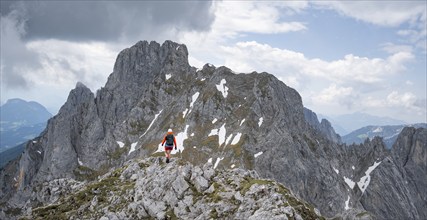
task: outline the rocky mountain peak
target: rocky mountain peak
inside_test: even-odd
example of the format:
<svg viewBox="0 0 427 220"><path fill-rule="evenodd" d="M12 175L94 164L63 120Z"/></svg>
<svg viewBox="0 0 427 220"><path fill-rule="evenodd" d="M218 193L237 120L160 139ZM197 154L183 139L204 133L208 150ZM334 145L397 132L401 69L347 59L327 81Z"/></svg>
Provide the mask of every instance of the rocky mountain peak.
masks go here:
<svg viewBox="0 0 427 220"><path fill-rule="evenodd" d="M307 123L322 134L324 135L330 140L336 143L342 143L340 135L337 134L331 124L327 119L322 119L320 123L316 113L309 109L304 107L304 116Z"/></svg>
<svg viewBox="0 0 427 220"><path fill-rule="evenodd" d="M118 84L122 83L126 85L131 82L134 82L139 84L151 81L156 75L169 73L170 71L179 73L188 70L190 67L188 61L188 53L186 45L176 43L171 41L166 41L161 45L158 43L153 41L149 43L146 41L139 41L135 45L120 52L116 59L113 72L110 77L106 85L107 88L114 88Z"/></svg>
<svg viewBox="0 0 427 220"><path fill-rule="evenodd" d="M56 116L50 120L44 133L27 144L26 150L19 160L6 167L7 172L0 172L2 202L13 201L13 206L20 208L27 206L35 208L46 201L33 195L40 193L38 186L65 178L77 181L86 181L103 175L111 169L122 167L132 160L162 157L164 148L160 144L168 128L174 129L179 151L172 151L173 157L200 167L207 163L213 164L213 169L228 172L235 168L255 171L260 177L277 181L288 187L299 197L312 204L325 216L349 216L354 219L357 215L368 216L373 212L375 217L386 219L394 215L381 214L386 210L395 209L407 216L423 211L419 208L407 209L397 208L404 203L397 199L381 202L375 200L379 198L368 192L388 192L392 198L403 198L414 186L403 184L405 180L397 178L394 172L389 172L387 160L392 164L394 160L385 149L381 139L369 140L360 145L347 146L334 141L320 130L331 125L326 122L320 123L315 116L316 127L307 122L300 94L269 73L237 74L226 67L217 67L207 63L201 71L189 66L186 46L169 41L162 43L142 41L118 54L114 69L104 87L97 91L96 96L87 88L79 84L71 91L67 101ZM183 196L184 201L155 205L154 199L133 205L129 208L147 206L151 210L151 204L165 212L178 203L187 201ZM403 190L387 191L387 184L393 181L400 183ZM191 205L182 216L192 218L198 213ZM149 175L136 175L136 180L148 184ZM196 190L201 194L210 185L200 178L201 188ZM159 170L160 162L148 170ZM11 185L17 185L16 191L9 191ZM408 180L414 182L420 181L415 177ZM416 201L408 197L407 203ZM148 211L152 218L155 211ZM224 213L219 208L216 213Z"/></svg>

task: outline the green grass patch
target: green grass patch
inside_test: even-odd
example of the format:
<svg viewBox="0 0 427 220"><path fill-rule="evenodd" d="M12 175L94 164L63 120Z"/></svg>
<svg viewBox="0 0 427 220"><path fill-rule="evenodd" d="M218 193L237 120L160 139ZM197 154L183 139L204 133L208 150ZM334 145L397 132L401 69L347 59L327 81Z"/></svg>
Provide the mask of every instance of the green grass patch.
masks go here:
<svg viewBox="0 0 427 220"><path fill-rule="evenodd" d="M8 215L15 215L13 216L19 215L23 212L22 211L20 208L7 208L9 209L5 209L4 212Z"/></svg>
<svg viewBox="0 0 427 220"><path fill-rule="evenodd" d="M111 161L112 160L119 160L124 153L129 151L129 146L124 146L126 147L118 148L113 152L108 155Z"/></svg>
<svg viewBox="0 0 427 220"><path fill-rule="evenodd" d="M221 202L222 198L219 194L219 193L224 191L224 190L219 183L215 182L213 183L214 189L214 193L213 191L210 195L209 193L208 196L209 200L215 203Z"/></svg>
<svg viewBox="0 0 427 220"><path fill-rule="evenodd" d="M362 212L360 213L359 213L355 216L359 218L360 218L366 215L369 215L369 212Z"/></svg>
<svg viewBox="0 0 427 220"><path fill-rule="evenodd" d="M242 195L245 195L248 190L249 190L251 186L255 184L260 185L272 185L273 183L273 182L268 180L254 179L250 177L245 177L245 179L246 180L242 181L241 186L242 187L240 191Z"/></svg>
<svg viewBox="0 0 427 220"><path fill-rule="evenodd" d="M166 218L169 220L178 220L178 218L175 214L172 208L169 208L166 212Z"/></svg>
<svg viewBox="0 0 427 220"><path fill-rule="evenodd" d="M111 193L118 196L125 194L129 190L133 189L136 183L128 181L121 182L119 178L122 173L128 166L125 166L120 168L113 171L110 176L98 182L93 183L87 186L82 190L67 197L60 199L61 203L42 207L40 207L33 209L33 216L37 219L68 219L67 215L74 212L79 209L83 205L91 202L96 195L97 197L98 203L97 207L100 208L108 204ZM126 202L122 197L122 202L117 205L116 209L125 207Z"/></svg>
<svg viewBox="0 0 427 220"><path fill-rule="evenodd" d="M98 175L97 171L96 171L85 166L83 166L79 165L76 169L73 170L73 173L76 179L80 181L88 180L93 181L91 180L95 180Z"/></svg>

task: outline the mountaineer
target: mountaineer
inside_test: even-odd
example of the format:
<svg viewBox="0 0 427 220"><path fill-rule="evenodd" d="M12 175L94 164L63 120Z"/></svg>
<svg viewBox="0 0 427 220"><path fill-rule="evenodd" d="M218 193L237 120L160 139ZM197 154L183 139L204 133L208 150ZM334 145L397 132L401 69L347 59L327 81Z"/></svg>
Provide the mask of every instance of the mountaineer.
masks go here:
<svg viewBox="0 0 427 220"><path fill-rule="evenodd" d="M172 129L168 129L168 131L162 142L162 145L163 147L166 141L165 149L166 163L169 163L170 158L170 154L173 148L173 146L175 146L175 150L177 150L177 147L176 140L173 134Z"/></svg>

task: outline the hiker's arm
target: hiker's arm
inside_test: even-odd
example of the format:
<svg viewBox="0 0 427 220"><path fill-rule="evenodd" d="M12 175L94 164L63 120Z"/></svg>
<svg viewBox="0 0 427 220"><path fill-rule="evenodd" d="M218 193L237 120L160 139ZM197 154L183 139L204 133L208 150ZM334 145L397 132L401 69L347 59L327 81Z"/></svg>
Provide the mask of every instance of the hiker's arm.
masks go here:
<svg viewBox="0 0 427 220"><path fill-rule="evenodd" d="M176 138L174 136L174 140L175 148L177 147Z"/></svg>
<svg viewBox="0 0 427 220"><path fill-rule="evenodd" d="M163 147L165 140L166 142L166 135L163 139L162 143L161 143Z"/></svg>

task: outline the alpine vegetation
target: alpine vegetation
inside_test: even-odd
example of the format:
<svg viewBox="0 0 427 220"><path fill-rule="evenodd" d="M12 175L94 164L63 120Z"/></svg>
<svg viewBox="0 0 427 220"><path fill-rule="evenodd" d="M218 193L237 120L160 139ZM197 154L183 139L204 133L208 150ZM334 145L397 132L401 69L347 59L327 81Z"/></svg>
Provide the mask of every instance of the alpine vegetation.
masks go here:
<svg viewBox="0 0 427 220"><path fill-rule="evenodd" d="M226 67L216 67L208 63L199 70L189 65L187 46L170 41L162 43L142 41L120 52L105 86L94 93L81 83L77 83L57 115L50 120L41 135L28 142L21 157L7 164L0 172L0 218L57 219L134 219L147 218L210 219L317 219L338 217L348 219L427 219L427 166L425 162L427 145L427 128L404 128L391 149L386 148L381 138L375 138L358 145L345 145L327 121L318 122L316 114L304 108L299 93L268 73L235 73ZM173 131L175 143L171 149L161 145L169 128Z"/></svg>

